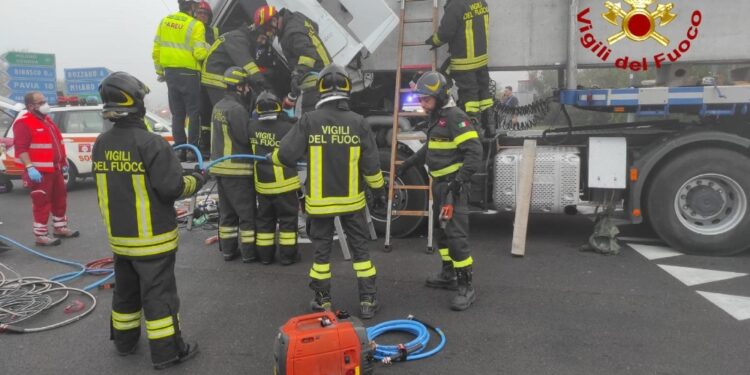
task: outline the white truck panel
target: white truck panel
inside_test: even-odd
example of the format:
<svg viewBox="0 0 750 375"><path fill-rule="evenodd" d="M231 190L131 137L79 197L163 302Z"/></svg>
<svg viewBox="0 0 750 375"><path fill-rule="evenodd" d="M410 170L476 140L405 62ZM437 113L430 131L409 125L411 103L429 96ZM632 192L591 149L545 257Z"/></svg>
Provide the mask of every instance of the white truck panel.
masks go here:
<svg viewBox="0 0 750 375"><path fill-rule="evenodd" d="M627 153L627 143L625 137L589 137L588 188L621 189L626 189Z"/></svg>

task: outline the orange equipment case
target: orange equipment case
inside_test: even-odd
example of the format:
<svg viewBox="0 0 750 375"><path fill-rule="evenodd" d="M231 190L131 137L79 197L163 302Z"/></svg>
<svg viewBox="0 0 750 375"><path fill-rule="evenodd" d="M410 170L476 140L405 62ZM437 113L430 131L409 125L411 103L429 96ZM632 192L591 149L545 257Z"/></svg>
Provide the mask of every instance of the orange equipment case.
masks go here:
<svg viewBox="0 0 750 375"><path fill-rule="evenodd" d="M281 375L372 375L374 370L374 363L370 361L371 353L366 329L358 319L350 316L343 311L336 314L327 311L294 317L281 327L274 346L274 374Z"/></svg>

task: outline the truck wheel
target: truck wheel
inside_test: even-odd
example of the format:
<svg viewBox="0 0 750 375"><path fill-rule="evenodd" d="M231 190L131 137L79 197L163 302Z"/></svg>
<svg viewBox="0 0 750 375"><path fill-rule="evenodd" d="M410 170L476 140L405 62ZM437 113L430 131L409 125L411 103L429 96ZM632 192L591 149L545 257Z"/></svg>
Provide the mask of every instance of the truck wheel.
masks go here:
<svg viewBox="0 0 750 375"><path fill-rule="evenodd" d="M66 184L66 188L68 191L72 190L76 187L77 183L78 173L77 169L70 159L68 159L68 163L69 167L68 169L68 173L63 175L64 176L64 180Z"/></svg>
<svg viewBox="0 0 750 375"><path fill-rule="evenodd" d="M406 171L403 176L398 179L394 187L393 210L426 211L428 207L427 191L413 190L402 190L398 189L398 185L426 185L427 181L423 174L415 167ZM425 221L425 217L392 215L391 226L391 235L394 237L403 237L412 233L420 227ZM386 209L381 209L377 210L370 208L370 211L376 231L379 235L384 235L386 228L386 218L387 214ZM380 149L380 161L386 183L386 189L387 189L390 177L389 173L390 151ZM407 158L407 155L399 152L397 156L397 160L403 160Z"/></svg>
<svg viewBox="0 0 750 375"><path fill-rule="evenodd" d="M742 252L750 247L750 216L748 210L748 199L750 195L750 158L740 153L724 149L711 148L691 151L678 156L660 169L650 184L646 206L648 219L657 234L671 246L686 253L703 255L726 256Z"/></svg>

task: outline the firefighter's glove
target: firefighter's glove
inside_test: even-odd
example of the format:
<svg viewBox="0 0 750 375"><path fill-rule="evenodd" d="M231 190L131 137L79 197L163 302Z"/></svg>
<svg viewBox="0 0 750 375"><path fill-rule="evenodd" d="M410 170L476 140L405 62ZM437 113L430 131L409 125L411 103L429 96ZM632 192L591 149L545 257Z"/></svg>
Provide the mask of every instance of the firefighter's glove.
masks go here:
<svg viewBox="0 0 750 375"><path fill-rule="evenodd" d="M386 187L380 187L382 188L372 190L373 194L374 201L373 199L374 208L377 209L382 209L386 207L387 207L387 194L385 188Z"/></svg>
<svg viewBox="0 0 750 375"><path fill-rule="evenodd" d="M197 192L202 188L206 181L206 176L202 173L196 172L192 172L191 175L195 178L196 182L196 186L195 191Z"/></svg>
<svg viewBox="0 0 750 375"><path fill-rule="evenodd" d="M459 195L461 191L463 188L463 184L464 184L462 180L458 178L455 178L450 182L448 186L448 190L455 195Z"/></svg>
<svg viewBox="0 0 750 375"><path fill-rule="evenodd" d="M42 181L42 177L41 173L34 167L32 166L27 169L27 173L29 178L32 182L39 183Z"/></svg>
<svg viewBox="0 0 750 375"><path fill-rule="evenodd" d="M433 37L432 35L426 39L424 43L427 45L431 46L430 50L434 50L434 49L438 48L438 46L434 44Z"/></svg>

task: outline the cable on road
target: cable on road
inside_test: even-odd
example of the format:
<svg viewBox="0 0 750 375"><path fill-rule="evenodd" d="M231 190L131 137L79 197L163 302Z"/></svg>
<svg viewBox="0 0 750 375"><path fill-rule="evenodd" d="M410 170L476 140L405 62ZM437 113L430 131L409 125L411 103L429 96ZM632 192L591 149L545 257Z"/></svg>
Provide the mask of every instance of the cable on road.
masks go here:
<svg viewBox="0 0 750 375"><path fill-rule="evenodd" d="M73 261L52 257L25 246L6 236L0 235L0 239L32 254L48 260L77 268L79 270L55 276L50 279L38 277L24 277L4 264L0 263L0 333L27 333L44 331L64 326L79 320L93 311L96 306L96 298L88 291L103 285L115 275L112 266L113 258L103 258L84 264ZM88 307L78 299L65 306L64 311L66 315L75 314L71 318L49 325L32 328L20 327L18 323L49 310L67 300L71 293L84 296L91 300ZM97 281L86 286L82 289L68 287L62 282L70 281L87 274L99 276L103 276Z"/></svg>

